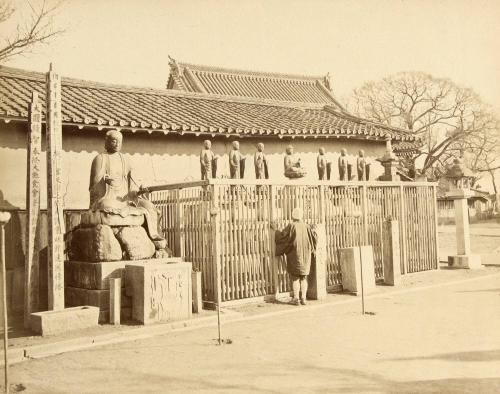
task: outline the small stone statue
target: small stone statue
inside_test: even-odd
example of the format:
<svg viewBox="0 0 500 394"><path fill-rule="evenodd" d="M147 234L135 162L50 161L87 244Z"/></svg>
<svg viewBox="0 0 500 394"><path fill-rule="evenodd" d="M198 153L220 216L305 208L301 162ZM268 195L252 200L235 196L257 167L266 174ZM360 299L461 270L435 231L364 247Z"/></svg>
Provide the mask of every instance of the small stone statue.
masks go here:
<svg viewBox="0 0 500 394"><path fill-rule="evenodd" d="M255 172L256 179L268 179L269 177L268 170L267 161L266 157L264 153L264 144L262 143L258 143L257 146L257 151L254 156L254 160Z"/></svg>
<svg viewBox="0 0 500 394"><path fill-rule="evenodd" d="M289 145L286 149L286 154L284 158L284 174L286 178L292 179L304 177L306 173L305 169L301 167L300 159L297 159L294 154L294 150L292 145Z"/></svg>
<svg viewBox="0 0 500 394"><path fill-rule="evenodd" d="M338 160L339 178L342 181L346 180L346 177L348 165L347 152L345 148L341 149L341 155L340 155Z"/></svg>
<svg viewBox="0 0 500 394"><path fill-rule="evenodd" d="M366 164L367 166L366 160L364 154L364 150L360 150L358 154L357 163L357 171L358 179L359 181L363 181L367 180L366 177Z"/></svg>
<svg viewBox="0 0 500 394"><path fill-rule="evenodd" d="M241 177L241 164L242 158L241 154L239 150L239 142L235 140L232 144L232 149L229 154L229 158L230 176L231 179L240 179Z"/></svg>
<svg viewBox="0 0 500 394"><path fill-rule="evenodd" d="M209 179L213 177L213 167L215 159L215 156L211 149L211 141L206 139L203 143L203 148L200 154L201 176L201 180L205 180Z"/></svg>
<svg viewBox="0 0 500 394"><path fill-rule="evenodd" d="M319 153L317 157L317 164L318 176L319 180L325 180L326 170L327 166L327 162L325 153L325 149L322 147L319 148Z"/></svg>

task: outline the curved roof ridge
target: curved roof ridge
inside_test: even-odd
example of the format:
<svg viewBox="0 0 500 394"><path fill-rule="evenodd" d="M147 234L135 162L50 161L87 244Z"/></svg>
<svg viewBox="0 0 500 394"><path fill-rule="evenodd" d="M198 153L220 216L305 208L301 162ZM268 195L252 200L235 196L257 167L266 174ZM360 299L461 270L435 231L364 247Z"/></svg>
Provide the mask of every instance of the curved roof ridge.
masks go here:
<svg viewBox="0 0 500 394"><path fill-rule="evenodd" d="M177 62L177 64L181 69L186 67L192 70L204 72L205 71L229 74L248 75L259 77L284 79L303 80L314 82L318 80L321 81L323 80L324 76L314 76L299 74L292 74L272 72L229 68L196 64L181 62Z"/></svg>

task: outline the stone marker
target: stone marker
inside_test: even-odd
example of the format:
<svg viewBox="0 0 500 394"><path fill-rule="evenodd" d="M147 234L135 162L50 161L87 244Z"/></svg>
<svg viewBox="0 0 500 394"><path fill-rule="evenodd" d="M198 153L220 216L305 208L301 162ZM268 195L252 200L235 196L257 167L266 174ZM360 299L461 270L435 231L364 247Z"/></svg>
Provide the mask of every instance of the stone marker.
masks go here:
<svg viewBox="0 0 500 394"><path fill-rule="evenodd" d="M61 77L53 71L51 63L50 69L46 76L46 112L47 116L46 123L47 175L47 207L48 229L48 309L53 310L59 310L64 308L64 241L65 225L62 186L62 123L61 100Z"/></svg>
<svg viewBox="0 0 500 394"><path fill-rule="evenodd" d="M320 300L325 299L327 294L326 283L326 262L327 258L326 243L326 233L324 224L316 224L317 242L316 253L311 262L311 269L308 278L308 282L307 299Z"/></svg>
<svg viewBox="0 0 500 394"><path fill-rule="evenodd" d="M475 269L482 268L481 259L480 255L471 254L469 221L468 212L468 198L475 194L470 189L474 175L467 168L463 162L462 158L455 158L454 163L448 170L446 176L451 181L452 187L445 196L454 200L457 251L457 255L448 257L448 266L455 268L462 268Z"/></svg>
<svg viewBox="0 0 500 394"><path fill-rule="evenodd" d="M384 267L384 283L388 285L395 286L401 284L401 268L400 249L399 228L399 224L397 220L388 220L384 222L383 245L384 257L383 261Z"/></svg>
<svg viewBox="0 0 500 394"><path fill-rule="evenodd" d="M41 133L42 107L37 92L33 92L29 110L28 156L27 161L27 179L26 200L27 214L26 237L25 267L24 320L24 324L25 328L30 328L30 318L31 313L38 311L39 273L39 257L37 241L37 237L40 219L40 183L41 155Z"/></svg>
<svg viewBox="0 0 500 394"><path fill-rule="evenodd" d="M99 312L99 308L91 306L80 306L82 307L66 308L67 309L32 313L31 316L31 327L34 332L43 336L59 334L74 330L94 327L98 325Z"/></svg>
<svg viewBox="0 0 500 394"><path fill-rule="evenodd" d="M132 318L144 324L169 321L182 320L190 318L192 313L192 294L191 275L192 263L185 262L168 264L164 262L150 262L143 263L128 263L125 268L126 286L127 295L132 295Z"/></svg>
<svg viewBox="0 0 500 394"><path fill-rule="evenodd" d="M373 249L371 245L340 249L340 261L342 277L342 285L344 291L355 293L357 295L361 295L361 262L363 265L363 287L365 295L374 292L376 289L373 256Z"/></svg>
<svg viewBox="0 0 500 394"><path fill-rule="evenodd" d="M121 278L114 278L110 280L109 305L110 317L109 315L110 320L109 321L111 324L118 325L120 324L121 304Z"/></svg>

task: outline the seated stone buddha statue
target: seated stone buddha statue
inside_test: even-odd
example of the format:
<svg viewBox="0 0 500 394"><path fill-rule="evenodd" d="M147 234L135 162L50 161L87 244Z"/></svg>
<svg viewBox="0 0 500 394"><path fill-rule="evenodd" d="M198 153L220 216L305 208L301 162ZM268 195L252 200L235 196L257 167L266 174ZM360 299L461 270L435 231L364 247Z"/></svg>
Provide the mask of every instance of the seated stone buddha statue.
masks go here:
<svg viewBox="0 0 500 394"><path fill-rule="evenodd" d="M82 215L81 225L86 228L99 225L110 226L119 241L124 228L132 228L144 227L150 240L154 245L156 250L165 249L166 241L158 232L158 211L151 202L141 197L142 188L137 185L132 176L132 167L130 161L121 151L123 136L118 130L111 130L106 133L105 144L105 152L98 154L92 161L89 187L90 199L89 211Z"/></svg>

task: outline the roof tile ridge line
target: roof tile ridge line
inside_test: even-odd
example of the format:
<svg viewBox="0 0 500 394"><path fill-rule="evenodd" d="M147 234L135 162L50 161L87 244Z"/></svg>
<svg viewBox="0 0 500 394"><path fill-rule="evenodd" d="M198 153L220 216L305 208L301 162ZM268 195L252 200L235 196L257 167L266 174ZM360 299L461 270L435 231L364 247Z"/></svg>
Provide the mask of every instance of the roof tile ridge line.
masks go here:
<svg viewBox="0 0 500 394"><path fill-rule="evenodd" d="M6 75L19 78L20 77L25 77L25 79L40 80L45 80L46 76L45 77L46 73L34 71L18 68L11 67L0 65L0 75Z"/></svg>
<svg viewBox="0 0 500 394"><path fill-rule="evenodd" d="M353 115L347 112L340 112L333 108L329 104L324 105L323 109L329 112L342 117L355 121L369 125L377 126L378 127L395 131L403 133L406 135L415 135L408 130L403 129L393 126L386 125L378 122L373 121Z"/></svg>
<svg viewBox="0 0 500 394"><path fill-rule="evenodd" d="M68 87L91 88L132 93L152 94L160 96L179 97L183 97L221 101L238 102L252 104L279 107L291 107L299 109L321 109L324 103L305 103L292 101L245 97L228 95L213 94L209 94L171 89L162 89L147 87L141 87L128 85L112 84L94 81L72 78L61 76L61 79L63 87ZM7 74L8 77L19 77L21 74L29 78L23 79L34 79L44 83L45 79L44 74L39 72L17 69L22 72L14 75ZM2 69L6 68L0 65L0 78L2 75Z"/></svg>
<svg viewBox="0 0 500 394"><path fill-rule="evenodd" d="M240 69L217 67L219 66L212 66L196 64L189 63L177 62L179 66L192 68L191 70L203 72L209 71L221 73L234 74L250 75L255 76L285 79L305 80L304 79L312 81L321 80L324 76L318 76L299 74L292 74L273 72L260 71Z"/></svg>
<svg viewBox="0 0 500 394"><path fill-rule="evenodd" d="M321 90L343 111L346 111L345 107L342 105L340 103L334 96L332 92L324 85L322 81L318 80L316 83Z"/></svg>

